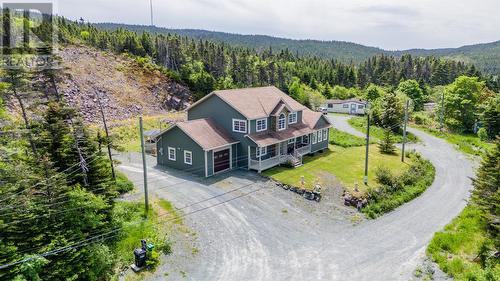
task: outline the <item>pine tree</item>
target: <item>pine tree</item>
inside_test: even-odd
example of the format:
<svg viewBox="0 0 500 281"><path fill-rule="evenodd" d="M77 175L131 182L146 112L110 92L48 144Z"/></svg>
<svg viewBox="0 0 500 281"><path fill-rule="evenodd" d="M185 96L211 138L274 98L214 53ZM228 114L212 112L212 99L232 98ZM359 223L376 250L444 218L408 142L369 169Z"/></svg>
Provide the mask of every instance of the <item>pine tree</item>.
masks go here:
<svg viewBox="0 0 500 281"><path fill-rule="evenodd" d="M489 225L492 237L498 238L500 233L500 226L498 222L500 219L500 189L499 191L500 183L500 138L497 138L494 148L487 152L484 156L480 167L477 171L476 176L473 182L474 189L473 194L473 203L475 204L485 212L485 216ZM495 239L497 250L500 246L500 239Z"/></svg>
<svg viewBox="0 0 500 281"><path fill-rule="evenodd" d="M390 129L385 129L384 132L384 138L379 141L378 147L381 153L388 154L395 154L396 150L396 148L394 144L395 143L394 140L393 135Z"/></svg>

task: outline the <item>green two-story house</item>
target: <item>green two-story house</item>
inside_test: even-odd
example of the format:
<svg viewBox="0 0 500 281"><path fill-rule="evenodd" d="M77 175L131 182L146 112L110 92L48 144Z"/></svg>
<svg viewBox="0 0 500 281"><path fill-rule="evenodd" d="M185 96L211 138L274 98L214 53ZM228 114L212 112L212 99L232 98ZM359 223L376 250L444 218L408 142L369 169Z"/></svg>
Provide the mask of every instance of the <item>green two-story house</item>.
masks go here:
<svg viewBox="0 0 500 281"><path fill-rule="evenodd" d="M244 168L260 172L269 168L286 163L296 166L301 165L303 156L312 153L323 150L328 148L330 121L321 113L312 111L299 103L276 87L258 87L252 88L214 91L189 107L187 111L187 121L178 123L160 134L157 143L157 157L158 165L172 167L201 175L206 177L236 168Z"/></svg>

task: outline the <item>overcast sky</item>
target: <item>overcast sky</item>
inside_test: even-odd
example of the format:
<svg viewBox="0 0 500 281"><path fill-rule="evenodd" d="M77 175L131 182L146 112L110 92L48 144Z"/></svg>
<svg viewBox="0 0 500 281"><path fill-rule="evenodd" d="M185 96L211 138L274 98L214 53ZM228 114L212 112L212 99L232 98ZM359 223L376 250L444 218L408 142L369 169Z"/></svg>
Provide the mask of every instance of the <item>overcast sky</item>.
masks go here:
<svg viewBox="0 0 500 281"><path fill-rule="evenodd" d="M244 34L263 34L289 38L350 41L366 45L392 49L457 47L463 45L495 41L500 40L500 0L309 0L153 0L155 26L174 28L194 28ZM87 21L96 22L111 22L135 24L149 24L149 0L58 0L58 14L74 19L82 17Z"/></svg>

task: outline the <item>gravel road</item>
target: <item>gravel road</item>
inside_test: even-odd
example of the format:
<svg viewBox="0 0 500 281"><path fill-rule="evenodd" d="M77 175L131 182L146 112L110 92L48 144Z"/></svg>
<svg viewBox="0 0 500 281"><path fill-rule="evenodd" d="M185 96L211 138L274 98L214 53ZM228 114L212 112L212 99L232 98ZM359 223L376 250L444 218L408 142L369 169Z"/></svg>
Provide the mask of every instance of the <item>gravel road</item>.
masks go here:
<svg viewBox="0 0 500 281"><path fill-rule="evenodd" d="M155 167L155 159L149 158L149 183L151 194L169 200L186 215L186 224L198 234L198 253L189 259L180 259L172 258L147 279L156 280L269 280L409 280L414 269L422 260L426 246L434 233L439 230L461 211L466 204L473 174L472 162L443 140L414 129L409 130L422 140L421 144L411 146L432 162L436 168L436 180L423 195L379 219L364 221L358 224L350 223L352 213L322 202L318 204L306 201L291 193L275 187L271 183L254 173L245 171L237 171L206 180L182 173ZM142 183L142 172L140 158L134 155L129 159L122 156L119 169L127 174L139 187Z"/></svg>

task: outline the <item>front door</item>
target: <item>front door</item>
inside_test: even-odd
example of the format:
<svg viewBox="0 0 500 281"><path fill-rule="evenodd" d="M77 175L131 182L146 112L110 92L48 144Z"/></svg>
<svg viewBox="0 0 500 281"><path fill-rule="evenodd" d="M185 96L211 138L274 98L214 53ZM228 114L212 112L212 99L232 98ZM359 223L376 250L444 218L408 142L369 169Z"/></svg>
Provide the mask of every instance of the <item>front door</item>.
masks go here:
<svg viewBox="0 0 500 281"><path fill-rule="evenodd" d="M230 168L230 149L224 149L226 150L222 150L214 152L213 156L214 168L214 173L220 172L226 170Z"/></svg>

